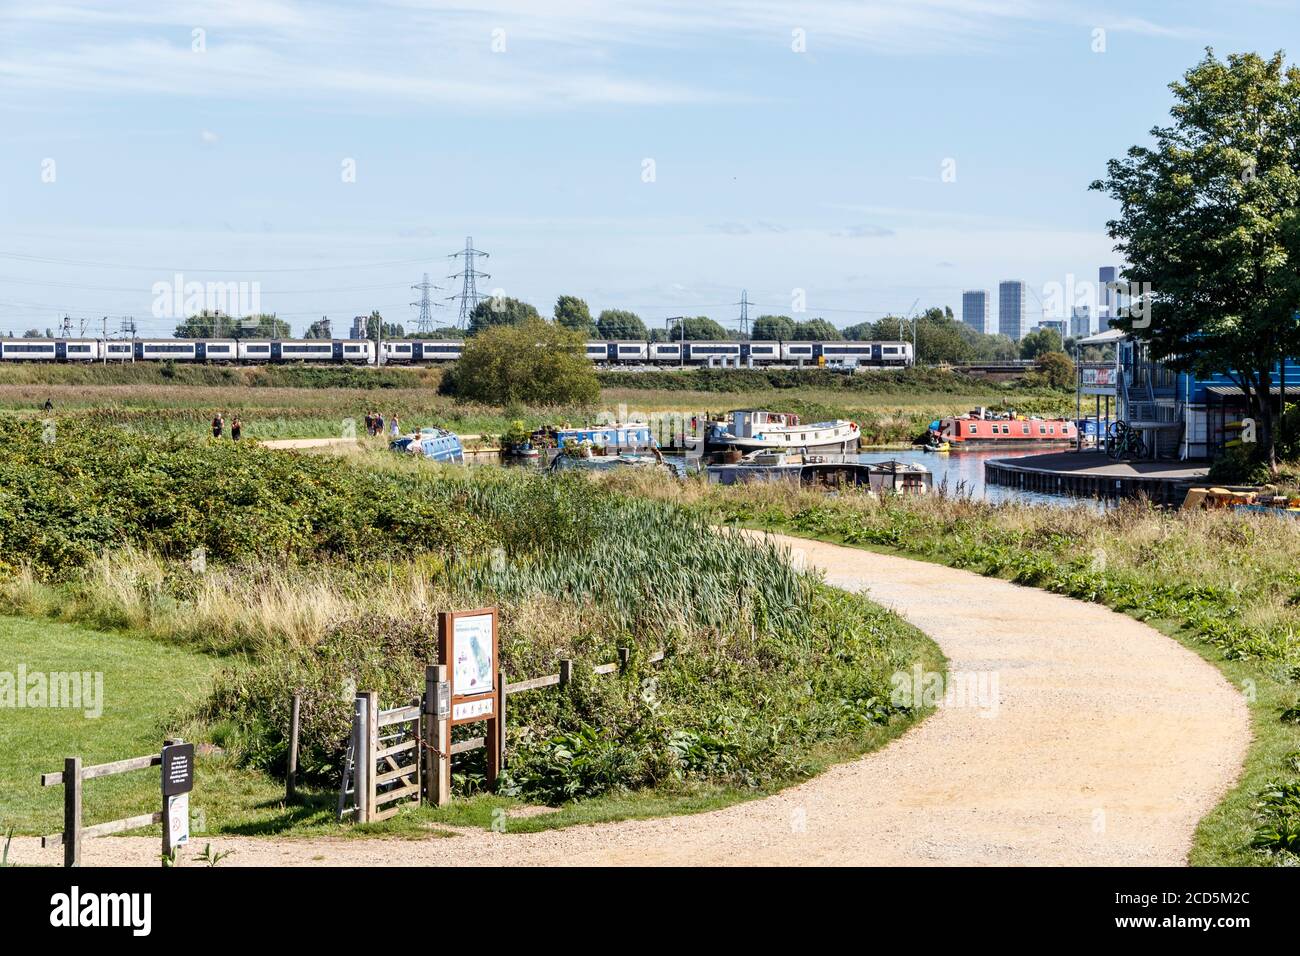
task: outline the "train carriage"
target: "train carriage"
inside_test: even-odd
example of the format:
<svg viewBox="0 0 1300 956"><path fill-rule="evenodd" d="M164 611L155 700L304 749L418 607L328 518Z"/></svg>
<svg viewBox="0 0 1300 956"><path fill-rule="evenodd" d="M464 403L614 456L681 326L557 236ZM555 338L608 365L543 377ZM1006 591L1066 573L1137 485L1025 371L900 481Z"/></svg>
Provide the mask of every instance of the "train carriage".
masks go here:
<svg viewBox="0 0 1300 956"><path fill-rule="evenodd" d="M695 341L688 341L685 345L687 350L686 361L693 364L702 364L713 365L723 363L739 365L741 353L741 343L737 342Z"/></svg>
<svg viewBox="0 0 1300 956"><path fill-rule="evenodd" d="M641 363L646 361L648 357L648 342L630 342L620 341L611 344L614 360L623 363Z"/></svg>
<svg viewBox="0 0 1300 956"><path fill-rule="evenodd" d="M649 359L653 362L680 362L682 357L682 343L678 342L670 343L649 343Z"/></svg>

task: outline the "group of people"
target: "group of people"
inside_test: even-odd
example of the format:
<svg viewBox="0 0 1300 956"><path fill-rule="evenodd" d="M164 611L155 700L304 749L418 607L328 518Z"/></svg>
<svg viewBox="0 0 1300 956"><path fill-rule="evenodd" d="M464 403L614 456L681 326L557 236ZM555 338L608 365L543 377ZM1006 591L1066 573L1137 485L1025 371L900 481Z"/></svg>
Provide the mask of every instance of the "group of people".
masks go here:
<svg viewBox="0 0 1300 956"><path fill-rule="evenodd" d="M212 420L212 434L213 438L220 439L223 435L225 424L224 416L221 412L217 412ZM230 438L237 441L241 438L242 428L242 424L238 414L231 419L230 428Z"/></svg>
<svg viewBox="0 0 1300 956"><path fill-rule="evenodd" d="M385 419L381 412L373 411L367 413L365 417L367 432L370 437L382 436L385 431ZM400 436L400 427L398 414L393 413L389 420L389 433L394 440Z"/></svg>

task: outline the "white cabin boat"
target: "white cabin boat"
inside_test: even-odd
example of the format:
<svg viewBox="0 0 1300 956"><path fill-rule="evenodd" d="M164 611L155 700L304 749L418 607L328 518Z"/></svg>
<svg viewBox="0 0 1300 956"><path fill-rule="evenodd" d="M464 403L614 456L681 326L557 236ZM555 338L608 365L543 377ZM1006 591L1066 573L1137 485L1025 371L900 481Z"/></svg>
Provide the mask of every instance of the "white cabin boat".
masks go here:
<svg viewBox="0 0 1300 956"><path fill-rule="evenodd" d="M736 452L773 451L850 454L859 450L860 430L855 422L840 420L807 424L801 423L797 415L759 410L737 410L731 412L726 420L708 423L705 436L705 454Z"/></svg>

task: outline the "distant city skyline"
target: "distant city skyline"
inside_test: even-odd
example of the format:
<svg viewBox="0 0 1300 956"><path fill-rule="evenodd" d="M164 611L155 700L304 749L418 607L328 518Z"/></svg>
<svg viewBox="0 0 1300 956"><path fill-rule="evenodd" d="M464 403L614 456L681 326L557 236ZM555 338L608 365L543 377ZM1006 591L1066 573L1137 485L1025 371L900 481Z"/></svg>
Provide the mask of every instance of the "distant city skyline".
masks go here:
<svg viewBox="0 0 1300 956"><path fill-rule="evenodd" d="M451 296L452 259L468 234L492 256L484 291L522 298L549 315L557 295L580 295L593 309L628 308L657 328L671 315L705 314L734 329L740 290L748 290L751 313L826 318L839 327L932 306L961 311L962 293L1011 275L1025 280L1031 316L1043 286L1117 260L1104 228L1116 205L1087 185L1169 113L1169 84L1200 59L1211 37L1218 51L1276 48L1277 9L1247 1L1226 22L1214 4L1148 0L1105 11L1041 4L940 0L922 5L840 0L787 10L754 0L708 5L562 0L348 4L318 0L203 5L120 0L108 12L69 0L10 0L0 19L0 329L54 328L66 313L95 327L131 315L142 334L170 333L177 320L151 314L152 286L179 273L203 281L258 282L262 307L302 330L325 315L337 330L371 310L408 327L417 321L411 288L426 273ZM1023 120L1017 136L988 121L990 107ZM454 318L454 309L434 308L433 320Z"/></svg>

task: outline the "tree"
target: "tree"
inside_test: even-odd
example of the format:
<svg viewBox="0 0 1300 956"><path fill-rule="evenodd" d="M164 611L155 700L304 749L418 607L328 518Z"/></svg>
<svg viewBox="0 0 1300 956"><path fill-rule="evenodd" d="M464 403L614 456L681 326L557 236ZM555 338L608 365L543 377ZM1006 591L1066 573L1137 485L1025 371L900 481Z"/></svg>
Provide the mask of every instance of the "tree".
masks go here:
<svg viewBox="0 0 1300 956"><path fill-rule="evenodd" d="M332 333L331 325L328 319L323 317L323 318L312 323L308 328L304 334L304 339L332 339Z"/></svg>
<svg viewBox="0 0 1300 956"><path fill-rule="evenodd" d="M843 336L833 324L822 318L817 318L796 323L791 338L797 341L835 341L842 340Z"/></svg>
<svg viewBox="0 0 1300 956"><path fill-rule="evenodd" d="M401 324L385 322L378 310L373 310L366 323L366 335L368 339L374 340L378 337L389 339L401 338L405 337L405 331Z"/></svg>
<svg viewBox="0 0 1300 956"><path fill-rule="evenodd" d="M1183 372L1227 375L1240 387L1256 425L1257 457L1276 475L1276 421L1272 375L1281 356L1300 353L1300 90L1300 70L1285 67L1281 51L1267 61L1256 54L1233 54L1222 62L1210 51L1172 87L1175 101L1170 125L1153 128L1154 146L1133 146L1123 158L1109 161L1106 178L1091 184L1120 203L1120 217L1108 222L1108 232L1130 265L1123 271L1137 306L1125 310L1113 323L1147 347L1152 358Z"/></svg>
<svg viewBox="0 0 1300 956"><path fill-rule="evenodd" d="M790 317L782 315L761 315L753 323L751 329L751 336L752 340L771 341L781 341L794 339L795 323Z"/></svg>
<svg viewBox="0 0 1300 956"><path fill-rule="evenodd" d="M1069 389L1075 385L1075 365L1064 352L1056 351L1048 351L1037 357L1036 370L1052 388Z"/></svg>
<svg viewBox="0 0 1300 956"><path fill-rule="evenodd" d="M189 317L175 329L174 336L178 338L250 338L283 339L291 337L292 331L289 323L279 319L273 314L262 314L246 316L237 319L218 311L203 310L197 314Z"/></svg>
<svg viewBox="0 0 1300 956"><path fill-rule="evenodd" d="M847 327L841 331L843 336L847 341L868 341L880 338L876 333L877 323L870 321L865 321ZM898 337L898 327L897 320L894 320L892 339Z"/></svg>
<svg viewBox="0 0 1300 956"><path fill-rule="evenodd" d="M532 319L541 319L540 315L535 307L518 299L506 297L482 299L475 307L470 315L468 332L471 336L492 327L502 325L516 325Z"/></svg>
<svg viewBox="0 0 1300 956"><path fill-rule="evenodd" d="M600 389L594 369L586 356L584 336L534 316L519 323L489 327L466 341L461 357L445 371L439 390L463 400L504 406L516 402L534 405L586 405L598 401Z"/></svg>
<svg viewBox="0 0 1300 956"><path fill-rule="evenodd" d="M596 335L596 327L593 321L586 301L574 296L562 295L558 297L553 311L555 322L562 327L579 333L587 337Z"/></svg>
<svg viewBox="0 0 1300 956"><path fill-rule="evenodd" d="M686 340L726 340L730 338L728 332L717 322L705 316L681 319L682 329L674 329L669 337L672 340L680 340L684 336Z"/></svg>
<svg viewBox="0 0 1300 956"><path fill-rule="evenodd" d="M608 309L601 312L596 322L597 334L604 339L612 339L647 340L648 334L644 322L633 312L615 309Z"/></svg>
<svg viewBox="0 0 1300 956"><path fill-rule="evenodd" d="M1058 330L1048 327L1041 327L1028 333L1020 341L1020 354L1023 359L1032 360L1050 352L1063 352L1063 343Z"/></svg>

